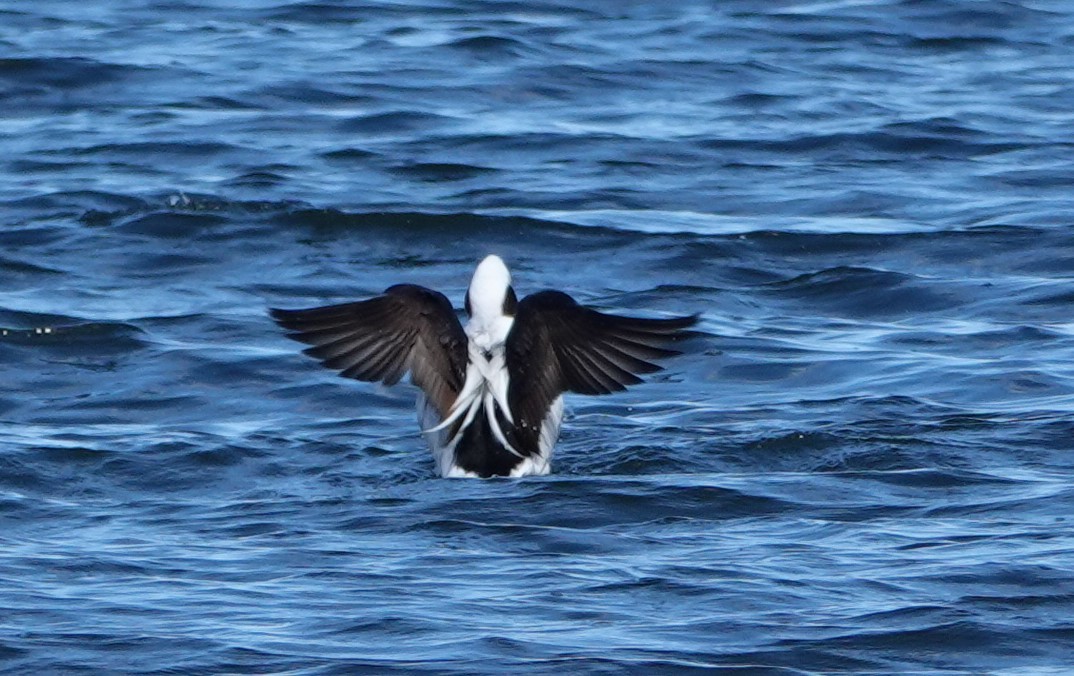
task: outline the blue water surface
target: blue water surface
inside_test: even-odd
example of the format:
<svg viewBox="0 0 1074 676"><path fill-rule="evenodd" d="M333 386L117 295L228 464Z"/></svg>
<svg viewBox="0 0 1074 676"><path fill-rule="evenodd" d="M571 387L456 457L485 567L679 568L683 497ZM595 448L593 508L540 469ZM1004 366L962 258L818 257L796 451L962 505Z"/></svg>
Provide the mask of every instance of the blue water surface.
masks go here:
<svg viewBox="0 0 1074 676"><path fill-rule="evenodd" d="M9 1L0 4L0 668L6 673L710 673L1065 673L1074 656L1074 4L1057 0L619 2L418 0L407 2L191 0ZM460 305L475 262L490 251L506 258L520 294L555 286L602 310L650 316L701 312L700 336L645 384L611 397L573 397L550 477L458 482L438 479L414 418L412 388L387 389L340 379L301 355L265 315L268 306L301 307L368 297L399 281L433 286Z"/></svg>

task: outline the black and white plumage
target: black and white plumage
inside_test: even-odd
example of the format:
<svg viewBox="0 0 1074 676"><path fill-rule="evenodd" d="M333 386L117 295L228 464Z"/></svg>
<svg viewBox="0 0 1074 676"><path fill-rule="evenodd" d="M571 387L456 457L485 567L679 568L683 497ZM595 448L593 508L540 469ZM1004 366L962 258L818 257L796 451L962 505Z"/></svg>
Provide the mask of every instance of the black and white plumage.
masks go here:
<svg viewBox="0 0 1074 676"><path fill-rule="evenodd" d="M417 403L419 420L442 477L547 475L563 415L563 393L608 394L642 381L637 375L661 370L652 360L679 354L668 346L686 336L697 316L656 319L621 317L583 307L560 291L542 291L517 300L508 271L500 257L489 255L478 265L466 295L467 324L464 328L448 299L441 293L413 284L394 285L373 299L304 310L271 310L272 316L294 339L312 345L304 351L347 377L393 385L409 372L420 392Z"/></svg>

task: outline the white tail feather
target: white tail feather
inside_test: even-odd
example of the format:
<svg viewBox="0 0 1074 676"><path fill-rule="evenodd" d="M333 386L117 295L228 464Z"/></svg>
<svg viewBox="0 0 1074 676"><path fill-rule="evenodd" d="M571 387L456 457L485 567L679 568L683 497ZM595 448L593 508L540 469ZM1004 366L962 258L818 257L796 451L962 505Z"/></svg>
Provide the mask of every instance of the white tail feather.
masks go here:
<svg viewBox="0 0 1074 676"><path fill-rule="evenodd" d="M523 454L516 450L506 439L505 435L501 429L495 413L496 404L492 394L487 392L484 398L484 406L490 427L494 435L504 448L517 457L524 458Z"/></svg>
<svg viewBox="0 0 1074 676"><path fill-rule="evenodd" d="M475 362L471 361L467 368L466 378L463 387L445 418L438 424L432 428L424 429L422 433L432 433L445 429L467 411L475 400L481 397L485 380L480 368Z"/></svg>

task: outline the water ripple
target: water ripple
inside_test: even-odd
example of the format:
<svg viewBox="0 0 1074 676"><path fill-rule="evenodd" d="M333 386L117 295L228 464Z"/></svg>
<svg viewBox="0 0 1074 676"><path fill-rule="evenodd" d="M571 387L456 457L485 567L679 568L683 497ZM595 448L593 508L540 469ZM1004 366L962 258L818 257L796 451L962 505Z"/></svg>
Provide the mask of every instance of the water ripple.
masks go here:
<svg viewBox="0 0 1074 676"><path fill-rule="evenodd" d="M955 2L568 4L434 1L411 3L140 4L26 3L5 11L0 93L6 110L0 232L0 538L0 660L10 672L548 673L1061 672L1069 666L1074 587L1069 570L1074 381L1072 132L1071 10L1061 3ZM416 426L412 387L375 388L316 369L274 326L265 309L353 301L405 281L440 289L460 308L474 261L492 251L506 257L519 294L558 287L605 311L651 316L700 312L699 333L646 384L611 397L572 397L552 476L517 481L440 481Z"/></svg>

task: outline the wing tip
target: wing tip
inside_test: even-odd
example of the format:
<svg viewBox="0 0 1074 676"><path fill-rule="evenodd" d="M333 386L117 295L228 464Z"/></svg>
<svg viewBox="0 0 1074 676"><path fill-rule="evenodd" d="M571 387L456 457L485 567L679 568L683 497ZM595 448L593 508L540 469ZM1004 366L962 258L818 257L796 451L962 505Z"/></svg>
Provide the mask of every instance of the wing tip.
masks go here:
<svg viewBox="0 0 1074 676"><path fill-rule="evenodd" d="M269 317L277 324L286 329L294 331L298 329L298 325L301 321L303 310L294 310L271 307L267 309Z"/></svg>

